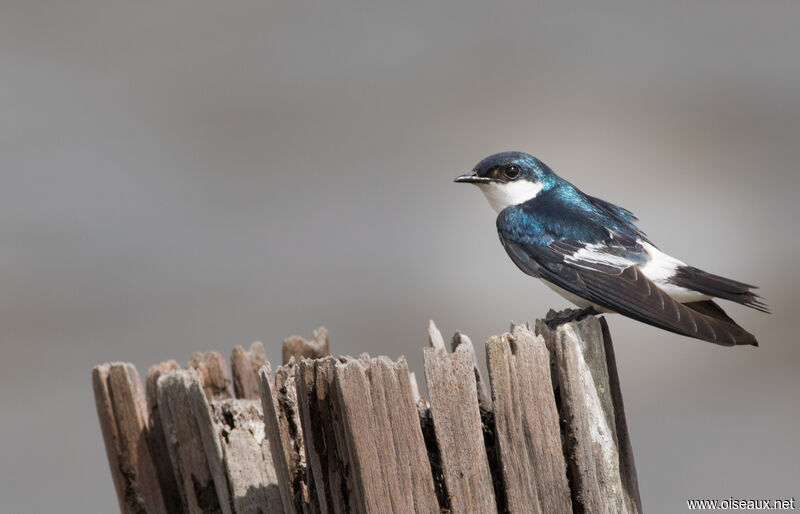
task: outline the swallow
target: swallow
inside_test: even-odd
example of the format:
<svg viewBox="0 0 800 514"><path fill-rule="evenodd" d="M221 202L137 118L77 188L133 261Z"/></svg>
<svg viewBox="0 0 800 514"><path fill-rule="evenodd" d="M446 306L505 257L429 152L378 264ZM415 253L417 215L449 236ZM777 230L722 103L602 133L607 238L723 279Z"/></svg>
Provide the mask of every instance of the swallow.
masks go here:
<svg viewBox="0 0 800 514"><path fill-rule="evenodd" d="M496 225L500 241L511 259L523 272L540 280L581 309L575 316L612 312L675 333L725 346L744 345L759 346L755 336L740 326L715 302L715 298L728 300L768 313L767 305L752 291L756 286L715 275L689 265L659 250L635 224L639 220L628 210L585 193L555 173L539 159L522 152L503 152L486 157L469 173L457 177L454 182L473 184L479 187L497 214Z"/></svg>

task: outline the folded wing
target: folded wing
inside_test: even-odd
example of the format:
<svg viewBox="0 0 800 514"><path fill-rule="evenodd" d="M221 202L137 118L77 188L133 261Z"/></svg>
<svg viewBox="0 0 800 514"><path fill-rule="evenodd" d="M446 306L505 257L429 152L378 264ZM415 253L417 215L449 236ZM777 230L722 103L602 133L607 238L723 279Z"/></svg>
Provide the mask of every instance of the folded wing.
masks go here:
<svg viewBox="0 0 800 514"><path fill-rule="evenodd" d="M515 264L526 273L546 280L580 297L613 311L645 323L676 333L726 346L747 344L757 345L756 338L732 321L714 302L698 302L694 309L691 304L681 304L673 299L639 271L638 266L647 259L646 253L638 242L618 234L610 233L608 240L594 245L570 240L557 240L548 244L522 243L507 237L500 231L501 241Z"/></svg>

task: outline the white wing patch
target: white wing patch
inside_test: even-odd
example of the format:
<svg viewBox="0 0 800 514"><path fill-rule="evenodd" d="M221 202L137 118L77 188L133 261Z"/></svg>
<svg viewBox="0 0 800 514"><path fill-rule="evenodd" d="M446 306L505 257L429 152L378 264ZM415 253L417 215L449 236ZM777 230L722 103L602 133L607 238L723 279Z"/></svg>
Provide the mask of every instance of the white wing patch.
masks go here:
<svg viewBox="0 0 800 514"><path fill-rule="evenodd" d="M608 253L608 245L602 244L591 244L585 246L573 254L565 257L565 261L580 267L592 267L587 264L600 264L620 269L624 269L636 263L625 257Z"/></svg>
<svg viewBox="0 0 800 514"><path fill-rule="evenodd" d="M662 252L651 244L645 242L641 242L647 253L649 254L650 258L640 269L650 280L659 284L666 281L676 274L677 268L686 264Z"/></svg>
<svg viewBox="0 0 800 514"><path fill-rule="evenodd" d="M651 258L643 265L638 268L645 276L656 284L661 289L679 303L684 303L707 300L712 298L710 296L670 283L669 279L675 275L678 267L685 266L685 263L662 252L652 245L646 242L640 241Z"/></svg>
<svg viewBox="0 0 800 514"><path fill-rule="evenodd" d="M666 254L647 242L639 240L638 242L645 250L649 256L647 262L640 264L625 257L608 252L608 246L604 244L595 244L587 245L569 256L565 256L565 261L576 266L591 269L598 265L611 267L620 270L636 264L642 274L657 285L662 290L679 303L683 303L707 300L712 297L674 284L670 280L676 273L677 268L685 265L685 263Z"/></svg>
<svg viewBox="0 0 800 514"><path fill-rule="evenodd" d="M491 206L498 214L508 207L521 204L536 197L543 187L543 184L524 180L513 181L515 182L503 183L492 183L478 184Z"/></svg>

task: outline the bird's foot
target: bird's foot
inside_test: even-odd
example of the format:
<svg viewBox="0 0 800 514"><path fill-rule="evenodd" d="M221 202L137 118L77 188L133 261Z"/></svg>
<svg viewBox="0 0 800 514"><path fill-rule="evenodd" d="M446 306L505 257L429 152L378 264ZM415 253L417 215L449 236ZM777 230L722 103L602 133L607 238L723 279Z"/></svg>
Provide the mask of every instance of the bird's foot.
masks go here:
<svg viewBox="0 0 800 514"><path fill-rule="evenodd" d="M548 313L545 319L545 323L551 330L555 330L557 326L567 323L584 319L585 317L598 314L598 312L591 306L584 309L567 309L557 312L551 309Z"/></svg>

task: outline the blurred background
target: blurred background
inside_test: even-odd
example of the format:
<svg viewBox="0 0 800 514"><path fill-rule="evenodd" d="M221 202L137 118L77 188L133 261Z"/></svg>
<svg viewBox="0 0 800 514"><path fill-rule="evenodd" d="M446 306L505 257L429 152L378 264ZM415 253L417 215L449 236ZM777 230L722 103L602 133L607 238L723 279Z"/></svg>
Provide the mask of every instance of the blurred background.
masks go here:
<svg viewBox="0 0 800 514"><path fill-rule="evenodd" d="M607 3L587 10L572 3L397 2L382 4L278 2L223 4L216 2L31 2L12 0L0 4L0 174L0 410L0 512L114 512L117 506L91 394L90 369L105 360L132 361L143 374L151 364L173 357L185 364L191 353L263 340L274 363L284 337L326 325L335 353L404 355L419 375L429 317L448 334L460 328L478 344L507 329L509 321L532 320L567 302L514 267L496 238L493 213L477 188L451 183L489 153L511 149L531 152L585 191L631 209L660 248L701 268L760 286L773 315L725 304L734 318L759 337L761 348L724 348L678 336L615 316L610 317L645 511L683 512L688 498L786 498L800 495L798 334L796 319L800 174L800 5L795 2Z"/></svg>

